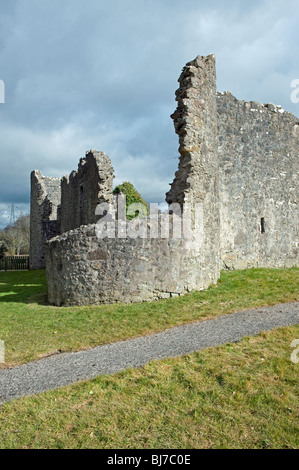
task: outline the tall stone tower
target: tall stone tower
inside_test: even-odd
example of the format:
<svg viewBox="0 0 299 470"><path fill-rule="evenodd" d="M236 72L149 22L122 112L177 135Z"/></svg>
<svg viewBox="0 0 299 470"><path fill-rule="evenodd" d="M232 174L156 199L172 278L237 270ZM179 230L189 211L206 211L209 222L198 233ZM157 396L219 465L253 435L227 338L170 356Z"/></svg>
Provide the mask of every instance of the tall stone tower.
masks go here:
<svg viewBox="0 0 299 470"><path fill-rule="evenodd" d="M36 170L31 173L31 198L30 221L30 269L45 269L45 245L48 240L60 234L60 220L61 184L60 178L44 177L40 171Z"/></svg>
<svg viewBox="0 0 299 470"><path fill-rule="evenodd" d="M215 57L213 54L206 57L199 56L194 60L186 64L179 79L180 86L176 93L176 98L178 105L176 110L172 116L176 132L179 137L179 149L180 157L179 166L170 190L166 195L166 199L169 204L176 202L185 210L186 204L194 208L195 204L201 204L203 209L201 235L194 233L194 238L190 248L190 269L194 268L198 273L197 285L208 285L219 278L219 240L220 236L219 197L219 186L218 179L219 175L218 154L217 113L216 94L216 78Z"/></svg>

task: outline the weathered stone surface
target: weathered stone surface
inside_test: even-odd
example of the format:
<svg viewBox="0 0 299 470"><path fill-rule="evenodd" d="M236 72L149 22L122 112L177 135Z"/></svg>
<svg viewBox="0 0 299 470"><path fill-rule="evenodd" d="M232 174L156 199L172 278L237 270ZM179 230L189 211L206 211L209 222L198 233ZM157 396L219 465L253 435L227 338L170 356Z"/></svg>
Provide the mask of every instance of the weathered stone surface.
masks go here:
<svg viewBox="0 0 299 470"><path fill-rule="evenodd" d="M294 130L299 124L298 118L284 111L277 105L239 101L230 93L217 93L219 147L218 149L220 196L220 212L221 216L220 231L221 235L220 250L224 266L237 269L243 269L247 267L278 267L298 265L299 233L299 157L299 139ZM262 232L262 218L264 227ZM230 257L229 267L227 263Z"/></svg>
<svg viewBox="0 0 299 470"><path fill-rule="evenodd" d="M199 56L185 66L179 79L180 86L176 93L176 99L178 103L177 109L173 115L175 129L179 137L179 147L180 157L179 166L170 190L166 195L166 199L169 204L176 202L182 204L190 204L203 203L203 230L204 236L203 243L198 244L198 236L194 232L193 246L188 263L191 269L198 271L197 275L202 279L198 284L199 289L208 283L216 282L220 275L219 250L220 224L219 203L219 183L218 179L219 169L217 154L218 147L215 56L213 54L206 57Z"/></svg>
<svg viewBox="0 0 299 470"><path fill-rule="evenodd" d="M86 154L85 158L80 160L77 171L73 171L68 177L64 176L61 182L61 233L74 229L83 225L91 224L96 222L97 218L95 214L96 205L102 202L111 202L114 173L110 159L105 153L92 150Z"/></svg>
<svg viewBox="0 0 299 470"><path fill-rule="evenodd" d="M31 175L31 205L30 256L30 269L40 269L45 268L45 243L55 236L78 227L96 222L95 209L100 202L111 202L113 185L114 171L109 157L105 153L92 150L86 153L86 157L80 160L77 171L73 171L69 177L57 178L45 177L38 171L33 171Z"/></svg>
<svg viewBox="0 0 299 470"><path fill-rule="evenodd" d="M95 209L99 201L112 201L113 171L109 157L93 150L80 162L78 170L62 180L61 223L60 235L47 242L46 257L49 302L55 305L81 305L118 302L135 302L174 297L190 291L206 288L218 279L221 266L231 270L257 266L274 267L299 265L298 175L299 123L297 118L274 105L239 101L230 93L216 93L215 56L204 57L199 56L183 68L176 94L178 105L172 117L179 140L180 163L166 200L170 204L175 203L186 212L186 205L190 205L193 218L195 204L202 206L201 226L192 229L188 239L173 237L174 225L170 230L170 237L162 236L162 227L166 216L160 214L157 220L158 236L151 236L154 222L146 218L139 222L147 232L147 238L97 238ZM50 210L44 177L36 172L33 176L32 209L32 226L40 227L36 239L39 247L56 232L48 231L43 235L42 226L57 215L56 223L60 224L59 203L49 191L49 200L53 202ZM32 265L38 266L37 257ZM170 221L176 222L173 214Z"/></svg>
<svg viewBox="0 0 299 470"><path fill-rule="evenodd" d="M30 269L41 269L45 268L45 247L46 241L60 234L60 203L61 199L60 178L53 178L43 176L40 171L35 170L31 174L31 199L30 222Z"/></svg>
<svg viewBox="0 0 299 470"><path fill-rule="evenodd" d="M96 236L94 224L73 230L53 239L48 243L47 252L47 261L48 299L51 304L58 305L82 305L121 302L139 302L171 297L185 293L196 288L198 284L200 269L190 270L188 262L189 252L189 247L184 239L157 239L143 238L105 239L99 240ZM202 287L208 287L209 283Z"/></svg>

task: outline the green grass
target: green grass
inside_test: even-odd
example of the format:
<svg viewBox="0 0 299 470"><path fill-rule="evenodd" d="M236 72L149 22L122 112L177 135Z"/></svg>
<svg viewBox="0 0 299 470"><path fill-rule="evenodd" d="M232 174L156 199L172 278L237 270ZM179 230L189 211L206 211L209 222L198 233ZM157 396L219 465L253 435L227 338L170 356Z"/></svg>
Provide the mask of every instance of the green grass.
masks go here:
<svg viewBox="0 0 299 470"><path fill-rule="evenodd" d="M298 422L298 376L299 364L292 363L290 357L292 350L290 344L295 338L299 338L299 327L295 326L264 333L252 338L247 338L236 344L230 344L177 358L153 362L140 369L126 371L110 376L102 376L92 380L35 396L8 403L0 407L0 448L99 448L114 449L121 448L132 449L147 448L152 449L169 448L173 449L190 448L298 448L299 443ZM232 277L226 275L232 282Z"/></svg>
<svg viewBox="0 0 299 470"><path fill-rule="evenodd" d="M249 308L299 300L299 268L290 269L254 269L243 271L222 272L220 282L206 291L196 292L177 298L148 303L126 305L122 304L81 307L59 308L46 305L46 283L44 271L18 272L0 273L0 339L5 342L6 352L6 367L30 361L62 351L73 351L90 348L94 346L131 338L164 330L171 327L214 317Z"/></svg>

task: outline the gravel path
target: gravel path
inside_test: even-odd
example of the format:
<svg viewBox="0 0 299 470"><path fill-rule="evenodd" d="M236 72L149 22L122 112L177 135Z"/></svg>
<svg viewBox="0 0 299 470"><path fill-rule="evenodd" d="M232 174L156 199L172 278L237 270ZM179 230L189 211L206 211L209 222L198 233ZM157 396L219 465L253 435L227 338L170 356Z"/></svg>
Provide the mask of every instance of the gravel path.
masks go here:
<svg viewBox="0 0 299 470"><path fill-rule="evenodd" d="M134 339L97 347L87 351L60 354L10 369L0 370L0 404L19 397L36 394L44 391L54 389L77 382L79 380L91 379L101 374L111 374L125 369L129 367L139 367L154 359L160 359L179 356L206 348L239 341L246 336L255 335L274 328L299 324L299 302L282 304L271 307L257 308L220 317L213 320L204 321L173 328L160 333Z"/></svg>

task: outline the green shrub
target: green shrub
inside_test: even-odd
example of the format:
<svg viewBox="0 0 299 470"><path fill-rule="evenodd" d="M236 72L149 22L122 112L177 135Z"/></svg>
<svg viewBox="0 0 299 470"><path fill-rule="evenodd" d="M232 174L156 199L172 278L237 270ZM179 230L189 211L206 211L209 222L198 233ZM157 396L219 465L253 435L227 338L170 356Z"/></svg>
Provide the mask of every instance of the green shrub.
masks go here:
<svg viewBox="0 0 299 470"><path fill-rule="evenodd" d="M120 185L119 185L114 189L113 194L124 194L126 197L126 207L127 215L126 215L128 220L131 220L139 216L140 212L140 211L136 210L134 214L128 214L128 208L133 204L142 204L145 208L146 213L148 216L149 212L149 207L145 200L142 197L130 182L124 182ZM143 215L142 213L141 216Z"/></svg>
<svg viewBox="0 0 299 470"><path fill-rule="evenodd" d="M0 259L3 259L5 254L8 250L5 244L5 243L0 240Z"/></svg>

